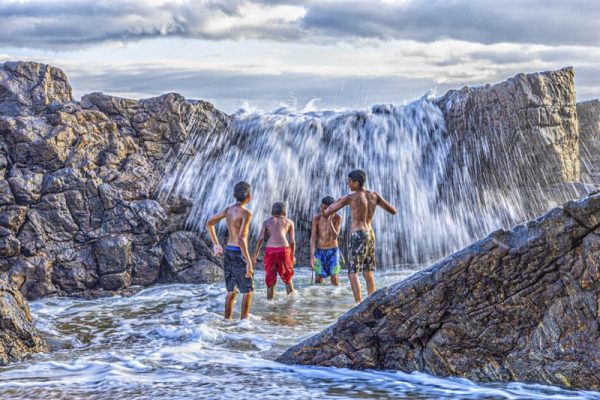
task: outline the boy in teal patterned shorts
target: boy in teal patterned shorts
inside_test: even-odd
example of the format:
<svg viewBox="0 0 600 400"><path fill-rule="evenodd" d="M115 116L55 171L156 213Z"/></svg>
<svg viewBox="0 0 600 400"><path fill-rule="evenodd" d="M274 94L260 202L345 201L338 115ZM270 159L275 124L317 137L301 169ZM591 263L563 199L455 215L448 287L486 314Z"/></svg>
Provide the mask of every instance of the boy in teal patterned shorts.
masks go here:
<svg viewBox="0 0 600 400"><path fill-rule="evenodd" d="M335 201L332 197L328 196L321 201L319 214L313 216L312 220L310 246L310 259L311 265L316 274L316 283L322 283L325 278L329 277L332 284L338 287L339 283L339 274L341 267L342 258L338 245L338 240L342 219L340 215L336 214L325 217L323 212Z"/></svg>

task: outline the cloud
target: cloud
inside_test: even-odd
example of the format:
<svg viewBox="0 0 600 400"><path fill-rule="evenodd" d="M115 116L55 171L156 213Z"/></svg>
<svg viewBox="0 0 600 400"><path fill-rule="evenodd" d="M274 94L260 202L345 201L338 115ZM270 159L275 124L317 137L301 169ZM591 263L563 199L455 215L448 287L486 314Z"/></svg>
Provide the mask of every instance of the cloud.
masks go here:
<svg viewBox="0 0 600 400"><path fill-rule="evenodd" d="M184 37L210 40L239 39L257 39L275 41L297 41L327 43L363 40L410 40L429 42L450 39L489 44L502 42L599 46L600 32L597 28L597 22L600 18L600 2L579 0L532 0L527 2L518 0L432 0L428 1L408 0L395 1L317 0L298 2L279 0L248 1L244 0L190 0L168 1L107 0L95 2L80 0L27 0L23 1L5 1L0 4L0 42L9 47L56 49L69 49L109 42L126 42L159 37Z"/></svg>

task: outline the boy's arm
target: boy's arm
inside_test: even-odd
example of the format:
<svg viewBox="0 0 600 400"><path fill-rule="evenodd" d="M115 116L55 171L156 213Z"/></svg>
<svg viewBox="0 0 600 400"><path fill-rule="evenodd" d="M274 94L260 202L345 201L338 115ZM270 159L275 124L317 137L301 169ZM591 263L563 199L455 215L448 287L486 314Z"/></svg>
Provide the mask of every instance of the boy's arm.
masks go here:
<svg viewBox="0 0 600 400"><path fill-rule="evenodd" d="M238 245L247 264L246 273L246 278L251 278L253 274L253 264L249 254L247 241L248 239L248 234L250 223L252 216L251 212L246 210L243 217L242 222L238 236Z"/></svg>
<svg viewBox="0 0 600 400"><path fill-rule="evenodd" d="M290 228L288 232L290 249L292 254L294 265L296 261L295 256L295 231L294 222L290 220L291 223Z"/></svg>
<svg viewBox="0 0 600 400"><path fill-rule="evenodd" d="M342 220L341 216L340 216L336 214L333 217L330 221L331 226L333 230L336 235L336 237L338 237L340 233L340 231Z"/></svg>
<svg viewBox="0 0 600 400"><path fill-rule="evenodd" d="M262 226L259 236L256 243L255 248L254 255L252 259L253 263L255 264L257 263L257 259L266 233L266 221Z"/></svg>
<svg viewBox="0 0 600 400"><path fill-rule="evenodd" d="M222 254L223 250L219 242L218 237L216 233L214 225L215 225L221 220L225 218L227 209L212 217L207 221L206 226L207 230L208 230L211 241L213 244L213 251L217 256Z"/></svg>
<svg viewBox="0 0 600 400"><path fill-rule="evenodd" d="M343 196L336 201L332 204L325 210L324 214L325 218L330 216L348 204L348 196Z"/></svg>
<svg viewBox="0 0 600 400"><path fill-rule="evenodd" d="M310 263L312 268L314 269L314 260L316 248L316 243L318 224L318 217L313 217L312 220L311 228L310 245Z"/></svg>
<svg viewBox="0 0 600 400"><path fill-rule="evenodd" d="M378 193L376 193L378 202L377 203L379 206L389 213L395 215L397 212L396 208L393 206L388 202Z"/></svg>

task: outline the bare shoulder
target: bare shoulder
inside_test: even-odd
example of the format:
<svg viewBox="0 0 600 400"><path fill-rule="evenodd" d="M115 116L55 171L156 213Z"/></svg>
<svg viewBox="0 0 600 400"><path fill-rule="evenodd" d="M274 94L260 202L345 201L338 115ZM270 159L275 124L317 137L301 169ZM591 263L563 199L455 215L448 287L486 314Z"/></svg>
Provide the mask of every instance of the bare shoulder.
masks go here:
<svg viewBox="0 0 600 400"><path fill-rule="evenodd" d="M289 223L287 224L293 227L294 225L294 221L288 218L286 218L287 221L285 222Z"/></svg>
<svg viewBox="0 0 600 400"><path fill-rule="evenodd" d="M320 214L315 214L314 216L313 214L312 221L314 222L318 222L320 218Z"/></svg>
<svg viewBox="0 0 600 400"><path fill-rule="evenodd" d="M338 222L336 221L341 221L342 219L342 218L339 214L335 214L333 218L334 220L334 221Z"/></svg>

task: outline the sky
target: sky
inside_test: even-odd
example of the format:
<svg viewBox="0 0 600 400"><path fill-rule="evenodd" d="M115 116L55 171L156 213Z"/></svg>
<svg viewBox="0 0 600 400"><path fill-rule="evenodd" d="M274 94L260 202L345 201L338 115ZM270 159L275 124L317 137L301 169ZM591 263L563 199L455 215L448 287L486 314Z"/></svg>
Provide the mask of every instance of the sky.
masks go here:
<svg viewBox="0 0 600 400"><path fill-rule="evenodd" d="M442 94L447 90L464 86L498 82L518 73L550 70L575 66L577 98L583 100L600 97L600 1L594 0L370 0L310 0L306 1L268 0L251 1L239 0L95 0L0 0L0 60L30 60L51 64L64 70L69 78L76 98L95 91L131 98L145 98L176 91L188 98L208 100L227 113L248 106L269 111L284 104L302 109L309 104L318 104L319 108L362 108L381 103L401 104L429 93Z"/></svg>

